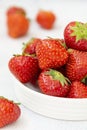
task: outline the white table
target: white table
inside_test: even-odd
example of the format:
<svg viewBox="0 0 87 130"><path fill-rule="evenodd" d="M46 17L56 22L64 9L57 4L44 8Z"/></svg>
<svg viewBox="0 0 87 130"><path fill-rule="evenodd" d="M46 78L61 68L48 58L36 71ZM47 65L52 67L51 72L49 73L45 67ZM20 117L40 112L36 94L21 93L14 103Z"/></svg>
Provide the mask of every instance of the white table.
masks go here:
<svg viewBox="0 0 87 130"><path fill-rule="evenodd" d="M46 36L61 38L63 38L63 30L67 23L74 20L86 22L87 20L87 1L85 0L72 0L74 1L66 0L30 0L32 1L26 0L0 0L0 95L8 98L17 102L17 99L15 95L14 89L14 85L13 78L8 68L8 62L10 58L11 58L13 54L17 54L21 52L22 44L23 42L27 42L31 37L37 37L46 38ZM20 106L22 111L21 116L18 121L12 124L7 126L8 127L3 128L3 130L37 130L87 130L87 121L67 121L51 119L46 117L44 117L29 110L22 105ZM27 16L30 17L31 21L30 29L28 35L24 37L17 39L13 39L9 37L7 33L6 18L6 11L8 7L12 6L13 5L17 5L22 7L26 9L27 13ZM56 14L57 18L58 18L55 24L55 26L53 30L49 31L44 30L39 27L35 21L35 17L38 10L39 9L44 9L53 10Z"/></svg>

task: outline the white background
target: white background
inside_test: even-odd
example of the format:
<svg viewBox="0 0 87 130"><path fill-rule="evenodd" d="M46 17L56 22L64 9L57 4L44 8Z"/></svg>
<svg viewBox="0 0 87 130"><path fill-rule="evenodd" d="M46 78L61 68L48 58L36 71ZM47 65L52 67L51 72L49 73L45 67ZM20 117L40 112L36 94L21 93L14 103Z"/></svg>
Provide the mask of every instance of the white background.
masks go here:
<svg viewBox="0 0 87 130"><path fill-rule="evenodd" d="M87 1L85 0L72 0L74 1L66 0L0 0L0 95L9 98L9 99L17 101L17 99L14 90L14 85L13 78L10 72L9 73L8 65L9 59L13 56L11 55L21 53L22 44L23 42L27 42L31 37L36 37L45 38L48 36L55 38L63 38L63 32L66 25L71 21L77 21L86 22L87 20ZM14 123L3 128L3 130L49 130L87 130L87 121L67 121L51 119L46 117L44 117L35 113L30 110L29 110L22 105L21 106L21 116L18 121ZM28 34L22 38L14 39L8 36L7 32L6 17L6 12L9 7L15 5L20 6L26 9L27 15L31 20L30 28ZM35 20L36 15L39 9L41 9L52 10L56 15L57 19L55 25L53 29L49 31L42 29L39 27Z"/></svg>

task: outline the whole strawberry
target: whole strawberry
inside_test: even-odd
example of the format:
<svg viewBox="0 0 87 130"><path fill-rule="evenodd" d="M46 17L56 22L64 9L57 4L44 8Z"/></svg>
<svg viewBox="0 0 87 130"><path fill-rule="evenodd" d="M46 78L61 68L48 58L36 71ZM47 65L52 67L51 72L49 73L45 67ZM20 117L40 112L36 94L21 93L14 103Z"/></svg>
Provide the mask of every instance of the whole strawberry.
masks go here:
<svg viewBox="0 0 87 130"><path fill-rule="evenodd" d="M68 96L70 98L87 98L87 86L79 81L73 81L70 87L70 90Z"/></svg>
<svg viewBox="0 0 87 130"><path fill-rule="evenodd" d="M27 34L30 24L30 23L29 19L22 14L20 13L13 13L12 15L8 15L7 20L7 27L9 36L13 37L11 38L16 38L21 37Z"/></svg>
<svg viewBox="0 0 87 130"><path fill-rule="evenodd" d="M85 79L85 77L87 74L87 52L81 51L70 49L69 52L69 57L68 61L66 65L66 76L72 81L77 80L81 81L84 77Z"/></svg>
<svg viewBox="0 0 87 130"><path fill-rule="evenodd" d="M63 74L55 70L51 69L47 70L42 71L42 72L39 76L38 83L41 91L45 94L54 96L65 97L69 91L69 81L65 76L64 78Z"/></svg>
<svg viewBox="0 0 87 130"><path fill-rule="evenodd" d="M36 47L36 54L38 58L40 68L42 69L53 68L57 68L63 66L65 63L66 65L66 63L68 59L68 53L65 48L60 44L63 44L59 41L61 40L51 39L45 39L43 40L41 41L43 42L38 43Z"/></svg>
<svg viewBox="0 0 87 130"><path fill-rule="evenodd" d="M75 49L82 51L87 51L87 24L75 21L72 22L71 22L65 27L64 34L65 44L66 42L67 47Z"/></svg>
<svg viewBox="0 0 87 130"><path fill-rule="evenodd" d="M21 7L16 6L12 6L8 8L7 12L7 16L8 16L15 13L19 13L25 15L26 15L26 11Z"/></svg>
<svg viewBox="0 0 87 130"><path fill-rule="evenodd" d="M0 96L0 128L12 123L16 121L19 117L21 113L21 111L18 105L12 101L9 100L5 98Z"/></svg>
<svg viewBox="0 0 87 130"><path fill-rule="evenodd" d="M41 42L39 38L33 38L31 39L25 44L24 45L22 53L25 54L36 54L36 44L37 46L38 42Z"/></svg>
<svg viewBox="0 0 87 130"><path fill-rule="evenodd" d="M36 20L37 22L42 28L47 29L52 29L55 21L56 20L56 16L55 15L52 11L41 10L37 13Z"/></svg>
<svg viewBox="0 0 87 130"><path fill-rule="evenodd" d="M29 55L25 56L27 55L16 55L10 59L8 65L11 72L17 79L23 83L31 82L36 80L36 78L38 75L39 70L38 61L36 57Z"/></svg>

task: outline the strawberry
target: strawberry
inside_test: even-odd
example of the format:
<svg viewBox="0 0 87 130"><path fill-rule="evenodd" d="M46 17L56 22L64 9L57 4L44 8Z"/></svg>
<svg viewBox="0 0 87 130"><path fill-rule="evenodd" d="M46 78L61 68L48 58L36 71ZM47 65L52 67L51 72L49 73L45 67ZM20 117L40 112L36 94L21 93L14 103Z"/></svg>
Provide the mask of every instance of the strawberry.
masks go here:
<svg viewBox="0 0 87 130"><path fill-rule="evenodd" d="M67 82L69 82L67 78L62 75L63 74L57 71L52 69L49 69L47 70L42 71L40 75L39 76L38 83L41 91L45 94L54 96L65 97L67 94L69 90L69 83Z"/></svg>
<svg viewBox="0 0 87 130"><path fill-rule="evenodd" d="M80 81L81 80L87 75L87 52L75 50L71 49L69 52L69 56L68 61L66 65L66 74L67 76L71 81L78 80Z"/></svg>
<svg viewBox="0 0 87 130"><path fill-rule="evenodd" d="M40 43L40 39L38 38L34 38L30 39L25 45L24 43L23 52L21 53L26 54L36 54L36 46L38 43L39 41Z"/></svg>
<svg viewBox="0 0 87 130"><path fill-rule="evenodd" d="M18 105L16 104L18 103L14 103L14 102L9 100L5 98L0 96L0 128L5 126L14 122L20 117L21 111Z"/></svg>
<svg viewBox="0 0 87 130"><path fill-rule="evenodd" d="M27 55L17 55L13 57L9 60L9 61L8 65L11 72L17 79L23 83L25 83L35 81L38 75L39 71L38 61L36 57L29 55L25 56Z"/></svg>
<svg viewBox="0 0 87 130"><path fill-rule="evenodd" d="M63 66L65 63L66 65L66 63L68 59L68 53L64 47L62 46L60 41L55 39L45 39L41 41L41 42L37 44L36 49L36 54L38 58L40 68L42 69L53 68L57 68Z"/></svg>
<svg viewBox="0 0 87 130"><path fill-rule="evenodd" d="M70 48L71 48L82 51L87 51L87 24L75 21L71 22L65 27L64 32L64 37L66 45Z"/></svg>
<svg viewBox="0 0 87 130"><path fill-rule="evenodd" d="M7 12L7 16L11 15L15 13L21 13L22 15L26 15L26 12L22 7L12 6L9 8L8 8Z"/></svg>
<svg viewBox="0 0 87 130"><path fill-rule="evenodd" d="M52 29L55 21L56 20L56 16L55 15L52 11L41 10L37 13L36 20L37 22L42 28L47 29Z"/></svg>
<svg viewBox="0 0 87 130"><path fill-rule="evenodd" d="M13 37L11 38L16 38L26 35L28 31L29 27L30 24L29 19L28 19L23 15L20 13L15 13L13 14L8 16L7 18L7 22L8 32L9 36Z"/></svg>
<svg viewBox="0 0 87 130"><path fill-rule="evenodd" d="M79 81L73 81L70 87L70 90L67 97L72 98L87 98L87 86Z"/></svg>

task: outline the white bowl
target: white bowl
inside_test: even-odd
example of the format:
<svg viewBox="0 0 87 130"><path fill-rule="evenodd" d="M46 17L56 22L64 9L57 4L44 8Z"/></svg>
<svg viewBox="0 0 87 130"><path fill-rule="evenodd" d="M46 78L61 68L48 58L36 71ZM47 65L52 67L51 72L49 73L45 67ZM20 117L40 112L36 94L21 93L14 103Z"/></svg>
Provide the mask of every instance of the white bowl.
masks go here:
<svg viewBox="0 0 87 130"><path fill-rule="evenodd" d="M57 119L70 120L87 120L87 99L76 99L66 98L62 98L58 97L50 96L40 93L37 87L36 88L33 86L29 84L25 84L27 85L20 83L17 79L15 82L15 89L16 95L19 101L25 106L35 112L42 115L53 118Z"/></svg>

